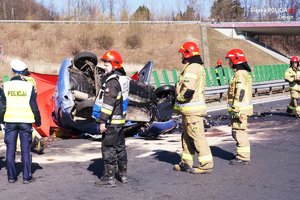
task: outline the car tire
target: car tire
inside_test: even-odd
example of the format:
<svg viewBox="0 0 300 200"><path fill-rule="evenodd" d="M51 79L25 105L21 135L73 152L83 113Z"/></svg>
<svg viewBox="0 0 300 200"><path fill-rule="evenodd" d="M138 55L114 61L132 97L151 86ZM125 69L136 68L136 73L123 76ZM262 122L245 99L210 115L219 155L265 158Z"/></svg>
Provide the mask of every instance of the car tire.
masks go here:
<svg viewBox="0 0 300 200"><path fill-rule="evenodd" d="M81 52L76 55L75 56L73 62L74 60L74 66L79 69L80 69L85 65L85 61L87 60L91 62L96 66L98 62L97 56L94 53L90 52Z"/></svg>
<svg viewBox="0 0 300 200"><path fill-rule="evenodd" d="M78 105L76 107L76 116L80 117L89 118L90 118L92 113L94 102L94 100L85 100L78 103Z"/></svg>
<svg viewBox="0 0 300 200"><path fill-rule="evenodd" d="M171 85L164 85L160 87L155 89L155 91L154 91L156 96L159 98L164 98L170 95L172 95L174 98L175 94L175 87Z"/></svg>

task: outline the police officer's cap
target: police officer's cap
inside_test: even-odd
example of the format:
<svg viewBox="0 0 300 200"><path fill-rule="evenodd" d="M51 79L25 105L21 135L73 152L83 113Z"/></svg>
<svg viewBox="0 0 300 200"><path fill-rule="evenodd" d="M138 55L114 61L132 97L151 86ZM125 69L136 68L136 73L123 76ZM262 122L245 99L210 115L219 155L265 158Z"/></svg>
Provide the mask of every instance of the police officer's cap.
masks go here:
<svg viewBox="0 0 300 200"><path fill-rule="evenodd" d="M22 72L27 68L26 64L22 61L17 59L15 59L11 61L10 64L11 67L13 71L18 72Z"/></svg>

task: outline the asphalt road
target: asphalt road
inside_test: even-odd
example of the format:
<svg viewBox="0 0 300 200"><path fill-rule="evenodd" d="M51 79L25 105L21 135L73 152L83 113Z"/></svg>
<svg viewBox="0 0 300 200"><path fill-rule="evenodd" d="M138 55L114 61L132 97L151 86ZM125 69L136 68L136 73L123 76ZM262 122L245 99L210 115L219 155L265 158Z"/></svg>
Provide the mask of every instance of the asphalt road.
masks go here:
<svg viewBox="0 0 300 200"><path fill-rule="evenodd" d="M22 184L21 164L18 162L19 180L14 184L7 183L5 163L5 147L1 139L0 144L0 200L27 199L73 199L77 200L90 199L116 199L120 200L145 199L242 199L261 200L278 199L298 200L300 195L300 130L299 119L286 116L285 111L288 99L276 102L255 104L256 115L250 118L249 132L252 152L251 166L234 166L228 165L228 161L233 155L235 145L230 132L224 111L211 112L215 125L207 130L207 137L213 153L215 167L212 174L202 175L194 175L183 172L176 172L172 170L173 166L181 160L179 154L181 150L179 129L170 134L164 135L158 140L149 140L130 138L126 139L129 162L129 183L125 185L118 183L116 188L107 188L95 187L94 182L101 176L103 169L100 148L100 142L83 139L70 139L66 140L58 139L48 142L44 155L33 154L33 174L37 181L27 185ZM19 154L16 158L20 161Z"/></svg>

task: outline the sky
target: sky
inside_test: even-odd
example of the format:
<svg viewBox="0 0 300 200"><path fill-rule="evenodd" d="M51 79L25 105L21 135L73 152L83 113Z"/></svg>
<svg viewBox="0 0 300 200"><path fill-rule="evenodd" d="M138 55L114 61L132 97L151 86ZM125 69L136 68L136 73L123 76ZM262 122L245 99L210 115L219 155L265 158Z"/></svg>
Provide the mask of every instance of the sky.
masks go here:
<svg viewBox="0 0 300 200"><path fill-rule="evenodd" d="M144 5L150 9L150 11L155 12L159 14L159 12L168 11L173 11L178 12L179 7L180 8L185 9L187 0L127 0L128 8L128 9L132 14L139 6ZM48 6L53 2L58 11L61 12L67 4L67 0L36 0L37 2L42 3L47 7ZM201 0L199 1L204 2L204 16L208 17L210 10L212 0Z"/></svg>

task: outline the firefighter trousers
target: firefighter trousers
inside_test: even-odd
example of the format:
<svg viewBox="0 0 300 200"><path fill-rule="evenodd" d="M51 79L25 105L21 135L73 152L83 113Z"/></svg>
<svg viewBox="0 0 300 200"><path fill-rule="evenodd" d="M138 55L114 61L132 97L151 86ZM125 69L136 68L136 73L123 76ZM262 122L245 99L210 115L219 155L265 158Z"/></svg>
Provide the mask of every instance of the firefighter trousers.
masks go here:
<svg viewBox="0 0 300 200"><path fill-rule="evenodd" d="M291 92L290 90L291 100L289 104L287 109L287 113L290 115L297 115L295 116L300 117L300 92L295 90L292 90Z"/></svg>
<svg viewBox="0 0 300 200"><path fill-rule="evenodd" d="M240 159L241 160L250 161L250 142L249 142L247 130L248 118L245 114L240 122L240 119L233 116L232 115L231 120L232 136L236 142L236 158Z"/></svg>
<svg viewBox="0 0 300 200"><path fill-rule="evenodd" d="M6 154L7 169L7 173L8 179L11 179L16 180L17 178L17 174L15 161L16 143L18 135L20 136L21 146L21 158L23 169L22 171L23 175L23 180L29 180L32 178L31 165L31 160L30 147L32 140L32 124L22 123L6 123L5 126L5 138L4 138L7 149Z"/></svg>
<svg viewBox="0 0 300 200"><path fill-rule="evenodd" d="M193 167L195 154L197 154L198 158L199 164L198 168L205 169L212 169L213 167L213 159L211 151L206 139L205 134L203 119L203 117L199 115L195 115L189 116L182 115L182 123L183 127L182 138L182 150L183 148L181 160L182 163L186 163L188 166Z"/></svg>
<svg viewBox="0 0 300 200"><path fill-rule="evenodd" d="M104 169L111 168L109 169L114 169L114 171L116 171L116 167L117 165L120 173L120 170L126 170L127 168L127 154L126 150L124 132L122 131L122 127L107 127L107 131L102 135L102 144L101 149L102 153L102 157L104 161L104 165L105 165Z"/></svg>

